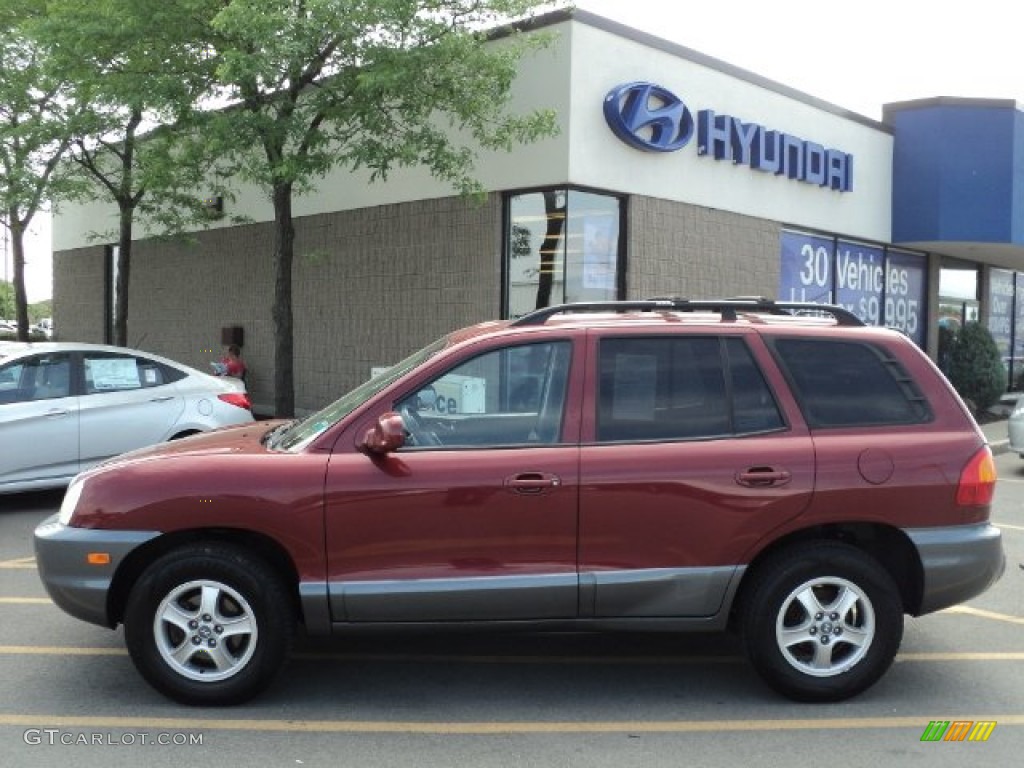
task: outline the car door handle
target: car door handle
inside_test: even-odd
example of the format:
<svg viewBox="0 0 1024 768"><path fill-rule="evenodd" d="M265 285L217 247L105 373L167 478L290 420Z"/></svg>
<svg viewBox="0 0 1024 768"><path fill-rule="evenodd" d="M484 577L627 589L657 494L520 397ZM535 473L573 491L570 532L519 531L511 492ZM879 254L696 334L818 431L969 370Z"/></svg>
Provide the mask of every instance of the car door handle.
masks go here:
<svg viewBox="0 0 1024 768"><path fill-rule="evenodd" d="M789 471L768 466L754 466L738 473L736 477L737 483L748 487L775 487L784 485L790 482L792 476Z"/></svg>
<svg viewBox="0 0 1024 768"><path fill-rule="evenodd" d="M66 409L52 409L48 411L44 414L45 418L59 418L64 417L69 415L70 411Z"/></svg>
<svg viewBox="0 0 1024 768"><path fill-rule="evenodd" d="M524 494L541 494L544 490L560 486L560 478L554 474L539 472L526 472L505 478L504 485L511 491Z"/></svg>
<svg viewBox="0 0 1024 768"><path fill-rule="evenodd" d="M150 402L166 402L174 399L173 394L168 396L157 397L151 399Z"/></svg>

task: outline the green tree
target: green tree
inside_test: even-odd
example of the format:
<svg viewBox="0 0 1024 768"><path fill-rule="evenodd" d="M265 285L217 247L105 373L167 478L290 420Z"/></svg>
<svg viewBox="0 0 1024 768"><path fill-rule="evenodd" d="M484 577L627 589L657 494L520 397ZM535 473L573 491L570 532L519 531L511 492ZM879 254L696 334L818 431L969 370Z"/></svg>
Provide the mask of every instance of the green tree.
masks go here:
<svg viewBox="0 0 1024 768"><path fill-rule="evenodd" d="M33 303L28 305L28 310L30 322L36 323L45 318L52 318L52 299L47 299L42 301Z"/></svg>
<svg viewBox="0 0 1024 768"><path fill-rule="evenodd" d="M13 263L13 283L18 340L29 340L29 323L24 276L25 262L24 238L30 224L59 186L54 172L70 145L79 106L64 79L52 70L45 48L38 43L35 34L36 27L45 20L48 4L42 0L0 0L0 224L9 231Z"/></svg>
<svg viewBox="0 0 1024 768"><path fill-rule="evenodd" d="M509 109L510 91L523 51L543 43L542 37L513 35L493 43L482 30L499 22L531 14L543 4L534 0L232 0L224 3L212 22L221 94L232 106L215 114L206 134L233 160L232 172L265 188L274 206L274 296L272 312L275 331L275 411L280 417L294 414L292 279L294 250L293 197L314 190L316 181L333 168L366 169L373 180L385 179L395 167L422 166L463 193L480 191L472 173L479 149L505 149L555 133L555 117L549 110L514 116Z"/></svg>
<svg viewBox="0 0 1024 768"><path fill-rule="evenodd" d="M6 281L0 281L0 319L6 319L13 318L16 312L15 291L13 285Z"/></svg>
<svg viewBox="0 0 1024 768"><path fill-rule="evenodd" d="M1007 372L996 343L988 329L979 322L968 322L955 334L949 351L949 379L958 393L973 406L975 413L981 413L997 402L1007 385Z"/></svg>
<svg viewBox="0 0 1024 768"><path fill-rule="evenodd" d="M55 4L40 34L51 53L51 66L70 80L88 108L70 154L70 179L82 182L71 188L66 197L110 200L118 210L115 230L93 234L117 241L113 342L126 345L131 259L135 225L145 226L155 235L173 235L210 221L203 197L227 193L204 177L210 160L194 137L196 108L209 89L216 62L204 40L217 5L206 0L65 0Z"/></svg>

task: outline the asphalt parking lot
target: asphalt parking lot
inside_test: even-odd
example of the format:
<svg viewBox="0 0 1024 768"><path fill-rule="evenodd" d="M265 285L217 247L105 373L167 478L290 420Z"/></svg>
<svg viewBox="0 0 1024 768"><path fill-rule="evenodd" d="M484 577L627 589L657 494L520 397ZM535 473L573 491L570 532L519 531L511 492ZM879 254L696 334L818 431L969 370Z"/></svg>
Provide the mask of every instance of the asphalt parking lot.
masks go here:
<svg viewBox="0 0 1024 768"><path fill-rule="evenodd" d="M994 518L1002 526L1008 559L1007 573L993 589L972 602L932 616L908 620L901 654L883 681L856 699L833 705L800 705L777 697L756 678L730 636L610 635L511 635L363 637L330 642L300 639L286 674L266 695L247 705L228 709L184 708L161 698L138 677L124 650L121 634L70 619L49 602L34 570L30 531L59 505L60 494L29 494L0 499L0 763L14 766L153 766L226 760L250 765L475 766L579 765L583 766L792 765L794 761L846 765L900 765L926 761L929 766L1015 764L1024 746L1024 542L1024 460L1002 452ZM935 721L985 726L987 741L921 741Z"/></svg>

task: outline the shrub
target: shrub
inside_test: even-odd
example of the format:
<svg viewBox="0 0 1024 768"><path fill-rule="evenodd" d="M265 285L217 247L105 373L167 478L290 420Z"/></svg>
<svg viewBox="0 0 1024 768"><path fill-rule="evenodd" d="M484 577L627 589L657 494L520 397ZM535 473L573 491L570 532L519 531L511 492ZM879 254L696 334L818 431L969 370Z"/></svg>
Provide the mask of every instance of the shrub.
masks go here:
<svg viewBox="0 0 1024 768"><path fill-rule="evenodd" d="M956 333L951 344L949 358L949 379L962 398L972 403L976 413L984 411L997 402L1007 386L1007 372L996 343L988 329L978 322L968 322Z"/></svg>

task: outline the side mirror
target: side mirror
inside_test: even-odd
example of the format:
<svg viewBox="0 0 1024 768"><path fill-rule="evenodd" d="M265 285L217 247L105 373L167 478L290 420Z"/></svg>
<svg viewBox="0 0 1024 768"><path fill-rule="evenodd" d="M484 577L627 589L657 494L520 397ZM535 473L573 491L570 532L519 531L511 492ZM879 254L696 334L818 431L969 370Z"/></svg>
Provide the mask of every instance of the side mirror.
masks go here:
<svg viewBox="0 0 1024 768"><path fill-rule="evenodd" d="M373 427L367 430L363 438L357 444L357 450L372 455L383 455L398 450L405 444L405 430L404 423L400 415L394 412L389 412L379 416Z"/></svg>

